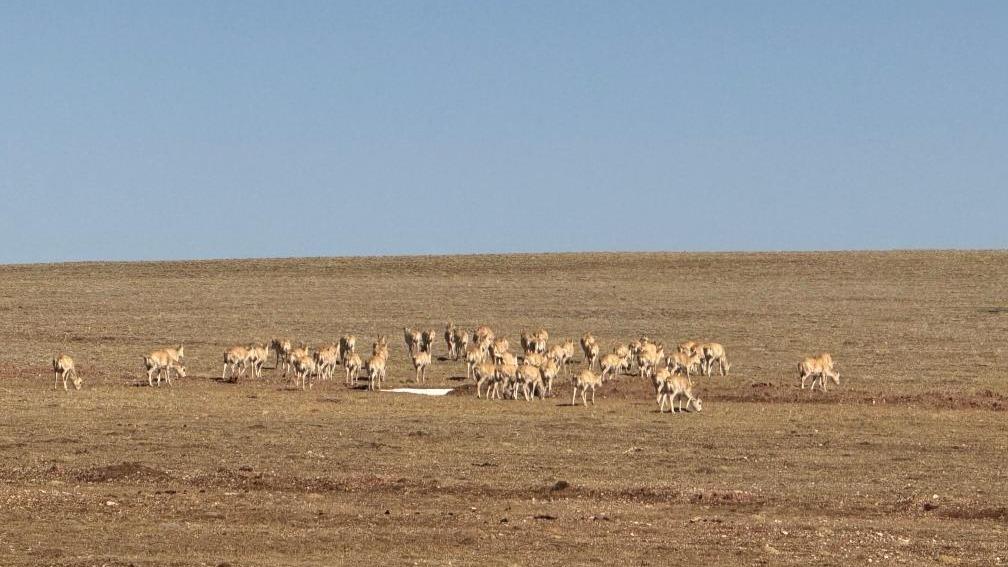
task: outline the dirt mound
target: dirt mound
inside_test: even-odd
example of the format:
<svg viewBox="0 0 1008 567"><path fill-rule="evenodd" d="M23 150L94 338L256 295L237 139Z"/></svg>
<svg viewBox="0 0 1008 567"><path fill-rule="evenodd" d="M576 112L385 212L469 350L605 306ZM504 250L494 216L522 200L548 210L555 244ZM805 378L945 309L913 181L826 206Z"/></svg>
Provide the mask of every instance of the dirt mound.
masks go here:
<svg viewBox="0 0 1008 567"><path fill-rule="evenodd" d="M84 470L78 475L78 479L85 482L92 482L97 483L124 480L165 479L171 478L165 472L149 467L137 462L124 462L119 464L92 468Z"/></svg>

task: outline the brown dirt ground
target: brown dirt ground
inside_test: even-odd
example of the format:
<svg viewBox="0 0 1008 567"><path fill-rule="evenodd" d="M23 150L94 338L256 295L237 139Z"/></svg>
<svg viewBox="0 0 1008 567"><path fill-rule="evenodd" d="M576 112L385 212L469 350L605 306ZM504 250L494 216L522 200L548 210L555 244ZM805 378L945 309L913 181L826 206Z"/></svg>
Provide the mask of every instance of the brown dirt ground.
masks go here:
<svg viewBox="0 0 1008 567"><path fill-rule="evenodd" d="M660 565L690 561L724 564L1008 564L1008 390L1002 350L1008 337L1008 254L995 251L798 254L587 254L0 266L0 559L2 565L114 565L553 564ZM626 376L602 389L594 407L571 407L566 380L555 398L532 402L475 400L461 363L437 361L430 384L462 387L460 395L437 398L348 390L338 381L295 392L267 368L266 380L218 381L225 346L285 334L318 345L351 331L369 345L377 333L388 334L392 347L390 385L405 384L413 378L400 341L403 325L441 328L448 318L468 327L485 322L517 343L519 330L544 325L556 339L594 331L606 348L644 333L670 344L691 337L723 341L733 366L729 376L699 380L704 412L661 416L641 378ZM140 386L142 353L183 341L190 376L169 389ZM801 391L796 382L796 361L821 349L832 351L842 374L842 384L827 394ZM61 350L76 357L86 383L81 392L52 391L50 359Z"/></svg>

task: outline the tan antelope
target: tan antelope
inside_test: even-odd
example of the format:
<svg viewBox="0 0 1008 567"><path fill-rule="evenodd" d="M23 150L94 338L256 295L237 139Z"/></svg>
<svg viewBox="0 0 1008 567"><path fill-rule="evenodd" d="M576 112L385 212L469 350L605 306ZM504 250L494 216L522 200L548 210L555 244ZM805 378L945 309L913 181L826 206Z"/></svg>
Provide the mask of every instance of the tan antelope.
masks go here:
<svg viewBox="0 0 1008 567"><path fill-rule="evenodd" d="M283 338L273 338L270 343L269 347L275 354L274 370L280 367L281 361L286 361L293 347L291 340Z"/></svg>
<svg viewBox="0 0 1008 567"><path fill-rule="evenodd" d="M52 360L52 364L55 376L54 389L57 389L60 379L62 379L64 390L68 392L67 379L70 378L76 390L81 390L82 381L76 369L74 361L71 357L65 354L61 354Z"/></svg>
<svg viewBox="0 0 1008 567"><path fill-rule="evenodd" d="M621 363L619 371L628 372L630 368L632 354L629 346L627 345L621 344L614 347L613 352L620 360Z"/></svg>
<svg viewBox="0 0 1008 567"><path fill-rule="evenodd" d="M312 388L314 383L315 378L320 376L320 370L315 357L306 350L296 350L292 355L292 363L295 374L296 384L300 384L301 389Z"/></svg>
<svg viewBox="0 0 1008 567"><path fill-rule="evenodd" d="M697 341L692 340L688 340L680 343L677 347L677 352L679 352L691 356L697 352L698 345Z"/></svg>
<svg viewBox="0 0 1008 567"><path fill-rule="evenodd" d="M436 339L436 331L433 329L428 329L421 332L421 339L419 345L420 350L429 354L433 355L433 346Z"/></svg>
<svg viewBox="0 0 1008 567"><path fill-rule="evenodd" d="M662 367L657 367L652 373L651 381L655 391L656 403L660 403L663 389L663 384L672 377L672 372L670 372L668 368Z"/></svg>
<svg viewBox="0 0 1008 567"><path fill-rule="evenodd" d="M331 344L323 347L313 354L319 372L320 378L327 380L333 378L336 367L339 363L340 359L340 348L338 344Z"/></svg>
<svg viewBox="0 0 1008 567"><path fill-rule="evenodd" d="M600 362L600 367L601 371L600 378L603 383L606 379L607 374L612 379L618 377L619 371L623 365L623 361L615 352L601 357Z"/></svg>
<svg viewBox="0 0 1008 567"><path fill-rule="evenodd" d="M520 344L524 355L531 354L534 350L534 340L531 334L526 331L527 330L522 329L520 333Z"/></svg>
<svg viewBox="0 0 1008 567"><path fill-rule="evenodd" d="M356 387L358 381L358 377L362 368L362 361L359 355L353 352L351 352L344 357L344 366L346 373L346 384L352 387Z"/></svg>
<svg viewBox="0 0 1008 567"><path fill-rule="evenodd" d="M453 359L458 360L464 356L469 346L469 333L463 329L455 329L453 333L453 339L455 346L454 356Z"/></svg>
<svg viewBox="0 0 1008 567"><path fill-rule="evenodd" d="M830 354L825 352L817 356L808 357L799 363L799 377L801 381L801 388L804 389L808 378L812 378L811 388L813 391L818 380L823 391L828 391L826 387L826 378L830 378L838 386L840 375L834 368L835 364Z"/></svg>
<svg viewBox="0 0 1008 567"><path fill-rule="evenodd" d="M228 375L228 370L231 369L231 381L235 382L245 371L249 361L249 348L242 346L232 346L225 351L223 359L224 364L221 379L224 380Z"/></svg>
<svg viewBox="0 0 1008 567"><path fill-rule="evenodd" d="M477 385L477 397L481 398L481 389L485 383L487 386L487 397L490 398L490 390L494 385L497 378L496 366L490 362L486 361L477 364L473 369L473 376Z"/></svg>
<svg viewBox="0 0 1008 567"><path fill-rule="evenodd" d="M407 327L403 327L404 342L408 354L412 356L419 347L422 338L420 330L419 332Z"/></svg>
<svg viewBox="0 0 1008 567"><path fill-rule="evenodd" d="M680 399L680 404L679 411L681 412L688 409L691 404L698 413L702 410L702 400L692 395L692 384L688 379L682 376L671 376L663 381L659 389L659 410L661 414L664 410L665 405L667 401L673 413L676 411L675 401L678 396ZM685 405L682 402L682 398L686 399Z"/></svg>
<svg viewBox="0 0 1008 567"><path fill-rule="evenodd" d="M532 334L532 344L534 352L540 354L545 354L547 350L547 346L549 338L549 332L544 328L540 328Z"/></svg>
<svg viewBox="0 0 1008 567"><path fill-rule="evenodd" d="M355 353L356 340L357 340L355 335L345 335L340 338L339 344L340 348L340 359L345 360L347 356Z"/></svg>
<svg viewBox="0 0 1008 567"><path fill-rule="evenodd" d="M412 357L412 361L416 372L416 383L425 382L426 378L426 371L432 362L432 357L430 352L428 351L421 350Z"/></svg>
<svg viewBox="0 0 1008 567"><path fill-rule="evenodd" d="M595 391L597 387L601 385L601 380L599 376L595 374L589 369L583 369L574 375L573 384L572 406L576 405L576 399L578 390L580 390L583 403L587 408L587 402L586 395L589 388L592 392L592 404L595 405Z"/></svg>
<svg viewBox="0 0 1008 567"><path fill-rule="evenodd" d="M447 357L452 360L457 360L458 356L456 351L457 345L455 331L456 333L456 328L453 322L449 321L446 325L443 335L448 354Z"/></svg>
<svg viewBox="0 0 1008 567"><path fill-rule="evenodd" d="M473 331L472 338L472 343L478 346L485 354L489 355L490 348L496 336L489 326L484 325L480 325Z"/></svg>
<svg viewBox="0 0 1008 567"><path fill-rule="evenodd" d="M518 366L510 364L501 364L496 367L496 380L494 384L494 392L499 399L501 396L501 389L506 390L511 398L516 398L518 385L517 378Z"/></svg>
<svg viewBox="0 0 1008 567"><path fill-rule="evenodd" d="M667 364L670 371L674 374L679 373L683 374L690 380L691 374L700 372L702 367L703 359L702 355L698 352L687 353L681 350L677 350L672 356L667 359Z"/></svg>
<svg viewBox="0 0 1008 567"><path fill-rule="evenodd" d="M472 378L472 373L475 366L485 361L486 356L483 350L479 348L479 346L474 344L467 347L465 354L465 358L467 366L467 379Z"/></svg>
<svg viewBox="0 0 1008 567"><path fill-rule="evenodd" d="M501 355L499 364L512 365L517 366L519 362L516 354L510 352L506 352Z"/></svg>
<svg viewBox="0 0 1008 567"><path fill-rule="evenodd" d="M150 353L144 357L144 365L147 372L149 386L154 386L153 375L157 373L157 385L160 386L162 374L170 387L172 385L171 376L171 370L174 369L182 379L186 376L184 367L171 362L170 358L164 350L158 350Z"/></svg>
<svg viewBox="0 0 1008 567"><path fill-rule="evenodd" d="M712 374L714 362L718 364L719 371L721 376L725 376L730 369L730 365L727 360L724 347L719 343L713 342L703 343L701 350L703 355L703 362L705 369L705 373L708 377Z"/></svg>
<svg viewBox="0 0 1008 567"><path fill-rule="evenodd" d="M526 355L522 360L522 364L527 365L538 367L544 364L547 359L546 355L535 352L533 352Z"/></svg>
<svg viewBox="0 0 1008 567"><path fill-rule="evenodd" d="M552 395L553 391L553 382L558 376L560 367L554 359L547 359L540 367L547 394Z"/></svg>
<svg viewBox="0 0 1008 567"><path fill-rule="evenodd" d="M367 362L367 367L369 382L369 390L379 390L386 375L387 357L386 350L373 355Z"/></svg>
<svg viewBox="0 0 1008 567"><path fill-rule="evenodd" d="M507 338L503 337L500 337L493 340L490 347L490 355L495 362L499 364L503 362L503 355L509 351L510 344Z"/></svg>
<svg viewBox="0 0 1008 567"><path fill-rule="evenodd" d="M262 368L265 362L268 357L269 351L267 347L260 344L253 344L248 347L248 355L247 359L252 368L252 374L253 378L262 378Z"/></svg>
<svg viewBox="0 0 1008 567"><path fill-rule="evenodd" d="M591 369L598 357L599 349L596 339L592 333L587 333L580 339L580 343L588 369Z"/></svg>
<svg viewBox="0 0 1008 567"><path fill-rule="evenodd" d="M525 398L528 401L534 398L538 389L541 398L545 398L545 387L543 383L541 373L538 367L524 364L517 368L517 384L520 384ZM515 396L517 398L517 389Z"/></svg>

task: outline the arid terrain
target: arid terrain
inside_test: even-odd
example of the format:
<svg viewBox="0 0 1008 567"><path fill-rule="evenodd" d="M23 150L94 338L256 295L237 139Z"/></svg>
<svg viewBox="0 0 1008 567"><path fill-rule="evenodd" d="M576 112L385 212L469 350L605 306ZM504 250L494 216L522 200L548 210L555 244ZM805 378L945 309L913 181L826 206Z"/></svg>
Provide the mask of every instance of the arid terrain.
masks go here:
<svg viewBox="0 0 1008 567"><path fill-rule="evenodd" d="M1008 376L1003 349L1008 345L1008 254L999 251L751 254L590 254L76 264L0 267L0 565L522 565L813 564L1008 564ZM548 327L552 342L594 331L605 352L644 333L669 345L693 337L723 342L732 365L730 375L696 380L704 411L659 415L650 384L638 376L623 376L600 389L595 407L570 406L570 382L561 376L555 397L530 402L477 400L462 363L435 359L427 385L458 388L451 396L432 397L348 389L339 378L303 392L286 384L269 362L262 380L220 381L225 347L287 336L318 346L353 332L365 351L379 332L392 344L388 387L408 384L414 376L402 343L403 326L442 330L447 320L468 328L487 323L517 346L520 330ZM170 387L147 387L141 355L183 342L188 376ZM842 382L827 393L799 389L796 364L802 357L826 350L836 359ZM85 382L82 391L53 390L51 360L60 351L75 357Z"/></svg>

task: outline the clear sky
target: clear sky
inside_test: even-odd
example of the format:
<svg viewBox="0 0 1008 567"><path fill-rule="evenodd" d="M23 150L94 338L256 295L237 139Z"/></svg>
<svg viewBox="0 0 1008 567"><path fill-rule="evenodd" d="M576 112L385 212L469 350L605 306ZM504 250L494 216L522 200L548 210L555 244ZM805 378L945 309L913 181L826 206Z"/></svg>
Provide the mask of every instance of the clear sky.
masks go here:
<svg viewBox="0 0 1008 567"><path fill-rule="evenodd" d="M768 250L772 249L1008 248L1008 2L816 2L450 2L2 2L0 12L0 263L95 259L143 259L602 250Z"/></svg>

